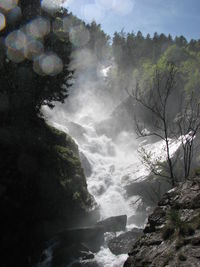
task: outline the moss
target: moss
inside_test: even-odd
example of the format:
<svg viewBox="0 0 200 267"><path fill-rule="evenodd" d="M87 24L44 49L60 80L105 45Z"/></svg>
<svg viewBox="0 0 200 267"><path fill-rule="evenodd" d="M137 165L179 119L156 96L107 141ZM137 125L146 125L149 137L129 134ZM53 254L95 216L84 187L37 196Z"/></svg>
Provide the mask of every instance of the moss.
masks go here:
<svg viewBox="0 0 200 267"><path fill-rule="evenodd" d="M170 238L174 233L175 229L172 225L167 224L163 229L162 236L163 239L166 240Z"/></svg>
<svg viewBox="0 0 200 267"><path fill-rule="evenodd" d="M200 210L198 210L198 215L193 218L190 222L191 227L196 230L196 229L200 229Z"/></svg>
<svg viewBox="0 0 200 267"><path fill-rule="evenodd" d="M196 176L200 176L200 168L196 168L194 171L194 175Z"/></svg>
<svg viewBox="0 0 200 267"><path fill-rule="evenodd" d="M183 236L192 235L195 233L195 229L188 223L184 223L184 221L181 226L180 224L179 230L179 234Z"/></svg>
<svg viewBox="0 0 200 267"><path fill-rule="evenodd" d="M187 259L187 258L184 254L180 253L178 256L179 260L182 261L186 261Z"/></svg>
<svg viewBox="0 0 200 267"><path fill-rule="evenodd" d="M179 211L175 209L171 209L167 217L168 217L168 219L175 228L179 228L182 224L182 222L180 216Z"/></svg>
<svg viewBox="0 0 200 267"><path fill-rule="evenodd" d="M75 201L80 200L80 192L75 192L73 195L73 200L77 200Z"/></svg>
<svg viewBox="0 0 200 267"><path fill-rule="evenodd" d="M175 238L178 236L184 236L193 235L195 232L196 227L194 227L194 224L182 221L179 214L179 211L172 208L167 216L168 218L168 222L166 225L163 229L162 238L165 240L169 238L174 234L175 234Z"/></svg>
<svg viewBox="0 0 200 267"><path fill-rule="evenodd" d="M184 244L184 239L182 237L178 237L178 238L175 243L175 247L177 251L178 250L182 247L183 247L185 243Z"/></svg>
<svg viewBox="0 0 200 267"><path fill-rule="evenodd" d="M173 259L173 254L172 253L168 253L166 256L166 258L163 263L162 267L164 267L168 265L171 259L172 261Z"/></svg>

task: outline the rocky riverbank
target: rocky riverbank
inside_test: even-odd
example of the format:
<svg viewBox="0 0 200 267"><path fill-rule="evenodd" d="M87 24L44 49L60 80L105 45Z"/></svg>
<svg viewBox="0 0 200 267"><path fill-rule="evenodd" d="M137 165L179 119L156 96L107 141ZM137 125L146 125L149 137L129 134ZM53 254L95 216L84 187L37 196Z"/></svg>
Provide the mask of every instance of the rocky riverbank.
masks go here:
<svg viewBox="0 0 200 267"><path fill-rule="evenodd" d="M196 173L196 177L186 181L186 182L180 184L175 188L166 193L153 212L148 218L148 222L144 230L144 234L134 245L129 253L129 256L123 267L187 267L200 267L200 176Z"/></svg>

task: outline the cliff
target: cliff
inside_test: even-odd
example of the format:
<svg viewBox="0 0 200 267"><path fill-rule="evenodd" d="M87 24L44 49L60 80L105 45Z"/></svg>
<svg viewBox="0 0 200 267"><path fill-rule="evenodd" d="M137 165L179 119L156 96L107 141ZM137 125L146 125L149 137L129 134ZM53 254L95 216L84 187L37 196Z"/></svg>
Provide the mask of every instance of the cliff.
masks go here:
<svg viewBox="0 0 200 267"><path fill-rule="evenodd" d="M186 267L196 267L200 266L200 176L196 175L196 177L186 181L175 188L166 193L163 198L148 219L148 222L144 230L144 234L134 245L129 254L129 257L123 267Z"/></svg>
<svg viewBox="0 0 200 267"><path fill-rule="evenodd" d="M2 231L0 244L1 266L31 266L38 261L41 253L44 248L44 243L53 237L56 233L64 228L83 225L86 220L92 220L92 210L95 206L95 202L92 196L88 193L87 188L86 179L79 158L78 148L74 141L67 135L47 125L44 120L36 118L35 121L30 121L19 125L16 123L9 127L1 128L0 133L0 155L1 159L0 166L1 171L0 182L0 195L1 227Z"/></svg>

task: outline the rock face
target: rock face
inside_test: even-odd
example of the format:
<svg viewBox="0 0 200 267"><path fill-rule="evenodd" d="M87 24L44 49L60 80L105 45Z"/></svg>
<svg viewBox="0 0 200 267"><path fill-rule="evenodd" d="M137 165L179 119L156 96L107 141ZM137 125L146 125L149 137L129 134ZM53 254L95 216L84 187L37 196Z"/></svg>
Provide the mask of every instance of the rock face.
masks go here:
<svg viewBox="0 0 200 267"><path fill-rule="evenodd" d="M59 236L59 240L61 240L62 246L65 245L69 245L83 243L87 246L87 248L93 252L95 252L99 251L104 242L104 234L105 230L104 229L102 226L91 226L89 227L85 227L72 229L68 229L59 233L58 236Z"/></svg>
<svg viewBox="0 0 200 267"><path fill-rule="evenodd" d="M125 254L129 252L133 245L140 236L142 235L143 231L142 229L134 228L132 230L122 234L112 239L108 242L108 246L111 252L116 255L123 254Z"/></svg>
<svg viewBox="0 0 200 267"><path fill-rule="evenodd" d="M104 232L114 232L121 231L125 230L127 222L127 217L126 215L122 215L120 216L116 216L110 217L102 221L97 222L98 227L99 226L102 226L104 228Z"/></svg>
<svg viewBox="0 0 200 267"><path fill-rule="evenodd" d="M67 227L79 227L83 224L93 223L98 220L98 211L94 209L95 202L92 196L88 193L87 188L86 180L79 157L79 153L77 145L68 135L49 126L41 118L22 127L17 125L5 133L6 139L0 139L1 176L0 179L0 197L1 225L3 230L0 242L0 253L2 266L12 266L16 265L29 267L34 265L38 260L44 248L44 242L54 237L57 232Z"/></svg>
<svg viewBox="0 0 200 267"><path fill-rule="evenodd" d="M159 203L152 214L149 216L148 223L144 230L144 234L135 244L129 253L129 257L123 267L139 267L143 266L148 267L190 267L196 267L200 266L200 177L196 177L181 184L164 195L163 199Z"/></svg>
<svg viewBox="0 0 200 267"><path fill-rule="evenodd" d="M80 159L82 166L84 170L84 172L86 176L87 177L91 176L92 172L92 167L89 161L85 155L83 154L85 153L80 152Z"/></svg>

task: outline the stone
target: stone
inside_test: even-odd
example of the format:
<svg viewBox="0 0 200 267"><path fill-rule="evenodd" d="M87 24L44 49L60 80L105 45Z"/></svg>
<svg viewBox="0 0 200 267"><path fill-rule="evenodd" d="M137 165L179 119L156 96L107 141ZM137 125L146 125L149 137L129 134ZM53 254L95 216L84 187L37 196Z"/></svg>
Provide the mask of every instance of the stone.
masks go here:
<svg viewBox="0 0 200 267"><path fill-rule="evenodd" d="M66 229L58 233L57 235L59 239L62 243L67 245L75 243L76 244L83 243L93 252L98 252L103 244L104 242L104 236L105 230L103 226L99 225L95 225L95 226L86 227L76 228Z"/></svg>
<svg viewBox="0 0 200 267"><path fill-rule="evenodd" d="M97 225L103 227L105 232L113 232L124 231L126 228L127 220L127 216L125 215L119 215L121 216L116 216L110 217L102 221L97 222L96 226Z"/></svg>
<svg viewBox="0 0 200 267"><path fill-rule="evenodd" d="M136 241L143 233L143 229L134 228L132 230L122 234L112 239L108 242L108 246L111 252L116 255L123 254L125 254L129 252Z"/></svg>
<svg viewBox="0 0 200 267"><path fill-rule="evenodd" d="M137 240L128 254L129 256L124 265L124 267L139 267L143 266L152 267L161 267L165 266L172 267L196 267L200 266L200 219L199 197L200 187L200 177L196 177L183 183L181 183L176 187L165 194L160 202L148 219L148 222L144 230L144 235ZM172 230L171 235L164 237L164 233L168 228Z"/></svg>

